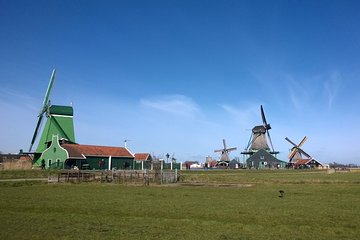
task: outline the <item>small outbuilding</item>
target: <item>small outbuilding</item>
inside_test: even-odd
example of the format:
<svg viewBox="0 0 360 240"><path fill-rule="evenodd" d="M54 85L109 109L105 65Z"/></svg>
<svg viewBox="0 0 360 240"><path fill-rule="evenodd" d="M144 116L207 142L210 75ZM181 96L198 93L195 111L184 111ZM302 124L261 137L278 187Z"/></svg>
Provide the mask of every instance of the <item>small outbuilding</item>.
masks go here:
<svg viewBox="0 0 360 240"><path fill-rule="evenodd" d="M147 169L151 169L151 165L153 160L151 154L147 153L135 153L134 156L134 169L142 169L140 170Z"/></svg>
<svg viewBox="0 0 360 240"><path fill-rule="evenodd" d="M242 167L242 166L241 162L240 164L238 160L234 159L230 161L229 166L230 169L237 169Z"/></svg>

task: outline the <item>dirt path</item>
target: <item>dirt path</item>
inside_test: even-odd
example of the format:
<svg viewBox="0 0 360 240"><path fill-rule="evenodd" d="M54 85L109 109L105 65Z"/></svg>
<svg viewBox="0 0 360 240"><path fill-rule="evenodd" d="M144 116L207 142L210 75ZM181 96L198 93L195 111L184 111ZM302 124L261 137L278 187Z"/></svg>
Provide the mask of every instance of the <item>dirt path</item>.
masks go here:
<svg viewBox="0 0 360 240"><path fill-rule="evenodd" d="M21 179L0 179L0 182L11 182L26 181L48 181L48 178L23 178Z"/></svg>

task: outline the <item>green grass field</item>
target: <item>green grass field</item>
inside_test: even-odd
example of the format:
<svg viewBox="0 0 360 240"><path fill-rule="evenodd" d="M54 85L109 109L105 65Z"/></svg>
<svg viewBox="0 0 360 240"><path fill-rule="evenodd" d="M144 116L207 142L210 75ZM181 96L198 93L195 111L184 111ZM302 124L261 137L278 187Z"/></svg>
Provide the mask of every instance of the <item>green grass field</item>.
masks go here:
<svg viewBox="0 0 360 240"><path fill-rule="evenodd" d="M360 239L360 173L339 173L329 174L317 171L239 171L217 171L181 172L182 183L177 185L129 186L110 184L89 183L77 184L49 184L34 181L18 182L0 182L0 239L208 239ZM11 178L12 173L1 173L0 178ZM279 198L279 190L285 190L284 198Z"/></svg>

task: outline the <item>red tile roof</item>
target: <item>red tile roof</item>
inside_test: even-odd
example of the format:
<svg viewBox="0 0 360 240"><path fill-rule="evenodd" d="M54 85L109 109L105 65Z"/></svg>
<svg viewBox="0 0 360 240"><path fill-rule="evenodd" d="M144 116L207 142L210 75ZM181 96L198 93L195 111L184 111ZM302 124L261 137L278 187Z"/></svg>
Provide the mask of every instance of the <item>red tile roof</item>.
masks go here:
<svg viewBox="0 0 360 240"><path fill-rule="evenodd" d="M298 165L302 165L313 164L324 165L315 159L313 158L310 159L302 159L298 160L293 164Z"/></svg>
<svg viewBox="0 0 360 240"><path fill-rule="evenodd" d="M296 165L301 165L306 164L311 160L309 159L300 159L295 162Z"/></svg>
<svg viewBox="0 0 360 240"><path fill-rule="evenodd" d="M151 157L149 153L135 153L135 159L133 160L138 161L144 161L149 160L149 157L151 160Z"/></svg>
<svg viewBox="0 0 360 240"><path fill-rule="evenodd" d="M90 145L72 144L65 143L61 145L61 146L67 150L69 154L69 158L84 158L83 155L86 156L93 156L110 157L108 156L117 157L134 157L130 152L129 150L123 147L119 147L101 146Z"/></svg>

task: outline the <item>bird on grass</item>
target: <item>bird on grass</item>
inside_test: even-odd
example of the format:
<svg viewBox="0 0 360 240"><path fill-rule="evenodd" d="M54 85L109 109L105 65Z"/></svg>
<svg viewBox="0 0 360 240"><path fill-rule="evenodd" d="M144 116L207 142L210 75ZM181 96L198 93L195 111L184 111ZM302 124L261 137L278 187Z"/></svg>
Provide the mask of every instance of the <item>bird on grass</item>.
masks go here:
<svg viewBox="0 0 360 240"><path fill-rule="evenodd" d="M284 197L284 193L286 193L282 190L279 190L280 195L277 197L282 198Z"/></svg>

